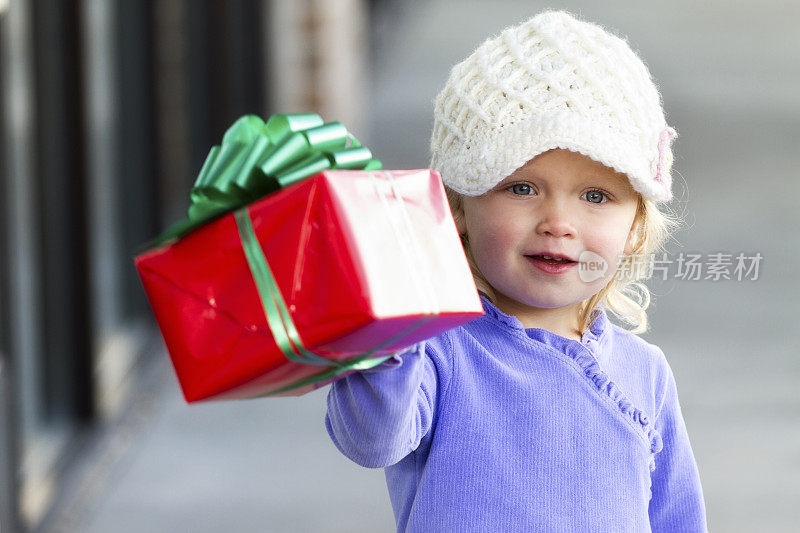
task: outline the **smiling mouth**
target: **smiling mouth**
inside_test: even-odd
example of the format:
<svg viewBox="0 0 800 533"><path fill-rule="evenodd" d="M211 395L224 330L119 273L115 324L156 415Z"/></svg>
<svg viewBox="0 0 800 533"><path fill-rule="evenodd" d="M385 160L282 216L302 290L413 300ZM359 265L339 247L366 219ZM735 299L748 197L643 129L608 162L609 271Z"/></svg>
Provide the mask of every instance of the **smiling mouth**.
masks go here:
<svg viewBox="0 0 800 533"><path fill-rule="evenodd" d="M549 258L545 256L541 255L529 255L525 257L527 257L553 265L568 264L575 263L576 261L561 259Z"/></svg>

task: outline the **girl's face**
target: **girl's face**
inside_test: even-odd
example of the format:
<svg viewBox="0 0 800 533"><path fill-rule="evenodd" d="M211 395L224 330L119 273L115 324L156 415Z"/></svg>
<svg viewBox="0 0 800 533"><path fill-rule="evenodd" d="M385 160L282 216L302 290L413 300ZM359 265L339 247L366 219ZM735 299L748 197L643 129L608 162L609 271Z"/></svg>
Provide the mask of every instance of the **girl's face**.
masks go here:
<svg viewBox="0 0 800 533"><path fill-rule="evenodd" d="M496 293L498 308L519 318L526 327L539 327L538 323L552 324L552 320L541 320L547 311L558 309L561 317L574 327L579 303L599 292L616 273L620 254L631 252L638 195L625 176L579 153L555 148L535 157L486 193L477 197L463 197L463 216L457 225L461 234L466 233L475 262ZM576 262L562 273L555 273L531 257L538 254L563 255ZM607 269L601 274L604 261Z"/></svg>

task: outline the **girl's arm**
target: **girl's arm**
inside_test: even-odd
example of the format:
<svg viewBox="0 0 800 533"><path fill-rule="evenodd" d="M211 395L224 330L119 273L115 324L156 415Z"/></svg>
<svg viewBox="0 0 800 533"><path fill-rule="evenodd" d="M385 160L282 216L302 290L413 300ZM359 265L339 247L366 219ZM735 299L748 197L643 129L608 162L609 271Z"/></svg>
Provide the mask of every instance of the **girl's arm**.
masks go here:
<svg viewBox="0 0 800 533"><path fill-rule="evenodd" d="M707 532L705 504L697 466L690 443L685 423L681 412L674 375L667 364L665 391L662 406L655 419L655 427L659 432L663 441L663 449L655 455L655 470L651 473L652 485L652 496L649 507L649 514L652 532Z"/></svg>
<svg viewBox="0 0 800 533"><path fill-rule="evenodd" d="M398 462L416 448L431 427L438 393L441 387L440 374L444 361L438 358L435 364L432 356L433 348L430 339L416 344L370 370L358 372L332 383L327 398L326 428L334 443L343 454L361 466L375 468L388 466Z"/></svg>

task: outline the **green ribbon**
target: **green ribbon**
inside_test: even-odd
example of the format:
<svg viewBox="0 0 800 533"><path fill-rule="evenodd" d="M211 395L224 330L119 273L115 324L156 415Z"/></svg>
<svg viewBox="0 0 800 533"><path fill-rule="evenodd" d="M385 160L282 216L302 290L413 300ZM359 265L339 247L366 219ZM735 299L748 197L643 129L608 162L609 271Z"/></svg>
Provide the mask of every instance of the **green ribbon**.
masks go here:
<svg viewBox="0 0 800 533"><path fill-rule="evenodd" d="M151 248L180 237L218 217L319 172L330 169L380 170L382 164L339 122L324 123L319 115L312 113L275 114L265 122L258 116L246 115L237 120L226 132L220 145L212 147L190 193L191 204L188 210L188 218L177 223L145 246Z"/></svg>
<svg viewBox="0 0 800 533"><path fill-rule="evenodd" d="M234 212L244 252L258 290L268 324L277 345L287 359L300 363L332 367L328 369L263 395L270 396L313 383L330 379L352 370L364 370L374 367L392 357L394 353L372 358L375 352L402 338L434 317L424 317L416 321L404 330L363 354L340 362L325 359L308 350L304 346L264 254L255 234L247 206Z"/></svg>
<svg viewBox="0 0 800 533"><path fill-rule="evenodd" d="M260 198L324 170L333 169L380 170L382 164L339 122L326 123L315 113L272 115L266 123L256 115L246 115L237 120L225 133L221 145L212 147L190 193L191 204L186 219L177 223L148 244L147 248L161 245L178 238L222 215L234 211L242 246L259 294L269 327L279 348L287 360L330 368L264 395L269 396L332 378L352 370L364 370L378 365L395 354L373 357L374 353L418 328L433 317L423 317L404 330L364 354L342 361L334 361L323 358L305 348L255 234L247 205Z"/></svg>

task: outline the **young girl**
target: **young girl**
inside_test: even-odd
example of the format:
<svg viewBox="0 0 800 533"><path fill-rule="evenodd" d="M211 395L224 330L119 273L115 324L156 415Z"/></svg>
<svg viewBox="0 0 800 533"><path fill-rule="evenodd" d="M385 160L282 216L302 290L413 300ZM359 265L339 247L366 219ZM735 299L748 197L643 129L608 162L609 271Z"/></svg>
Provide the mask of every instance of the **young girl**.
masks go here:
<svg viewBox="0 0 800 533"><path fill-rule="evenodd" d="M639 281L650 275L643 266L679 223L656 206L671 199L671 140L676 134L665 122L659 94L644 64L622 39L562 12L545 12L484 42L473 54L452 69L448 83L436 99L431 168L440 171L486 313L478 319L420 343L377 366L332 383L325 425L337 449L362 467L384 467L398 531L620 531L706 531L705 509L699 476L679 404L674 377L661 349L635 335L647 330L648 290ZM632 327L631 331L610 323L607 310Z"/></svg>

